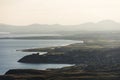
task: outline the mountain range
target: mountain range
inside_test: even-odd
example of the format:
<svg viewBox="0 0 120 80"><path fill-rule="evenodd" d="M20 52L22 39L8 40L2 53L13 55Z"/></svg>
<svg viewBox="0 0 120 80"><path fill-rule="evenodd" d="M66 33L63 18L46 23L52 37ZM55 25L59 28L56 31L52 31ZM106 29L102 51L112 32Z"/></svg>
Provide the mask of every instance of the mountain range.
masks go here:
<svg viewBox="0 0 120 80"><path fill-rule="evenodd" d="M24 26L10 25L4 24L0 24L0 34L5 34L14 33L12 34L21 33L19 34L24 33L29 33L27 34L32 33L38 33L36 34L42 33L46 34L64 31L119 31L120 29L120 23L118 22L117 22L110 20L102 20L104 21L100 21L96 23L91 22L75 25L65 25L55 24L51 25L45 24L33 24Z"/></svg>

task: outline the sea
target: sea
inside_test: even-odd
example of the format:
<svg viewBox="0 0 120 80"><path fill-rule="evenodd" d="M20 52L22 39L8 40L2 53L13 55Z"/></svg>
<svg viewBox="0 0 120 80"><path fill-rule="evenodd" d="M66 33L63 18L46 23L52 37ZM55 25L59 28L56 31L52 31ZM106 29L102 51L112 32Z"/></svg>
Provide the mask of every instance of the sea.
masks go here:
<svg viewBox="0 0 120 80"><path fill-rule="evenodd" d="M55 46L63 46L75 43L82 43L82 41L68 40L37 40L33 39L35 40L21 39L0 39L0 75L6 74L5 73L5 72L11 69L35 69L44 70L48 68L59 68L67 66L71 66L71 64L37 64L21 63L17 62L18 60L27 55L32 54L31 52L22 52L18 50L26 49L37 48L41 48Z"/></svg>

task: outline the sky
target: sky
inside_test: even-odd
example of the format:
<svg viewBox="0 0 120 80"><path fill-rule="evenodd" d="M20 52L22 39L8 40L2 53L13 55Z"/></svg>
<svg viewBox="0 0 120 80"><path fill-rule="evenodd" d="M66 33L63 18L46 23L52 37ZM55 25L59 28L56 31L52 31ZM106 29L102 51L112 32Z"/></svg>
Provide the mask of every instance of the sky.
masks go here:
<svg viewBox="0 0 120 80"><path fill-rule="evenodd" d="M0 0L0 23L16 25L21 25L36 24L34 23L41 24L56 24L71 25L84 23L89 22L97 22L103 20L113 20L119 22L120 22L120 0Z"/></svg>

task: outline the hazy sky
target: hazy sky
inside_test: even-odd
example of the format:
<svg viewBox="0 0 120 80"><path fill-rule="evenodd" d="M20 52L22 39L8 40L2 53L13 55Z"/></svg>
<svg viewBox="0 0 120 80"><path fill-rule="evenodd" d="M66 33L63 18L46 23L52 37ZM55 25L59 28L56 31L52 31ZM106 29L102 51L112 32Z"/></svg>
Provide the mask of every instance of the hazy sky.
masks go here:
<svg viewBox="0 0 120 80"><path fill-rule="evenodd" d="M86 22L96 22L102 20L111 19L109 20L114 20L120 22L120 0L0 0L0 23L12 24L19 25L24 25L36 23L43 24L78 24Z"/></svg>

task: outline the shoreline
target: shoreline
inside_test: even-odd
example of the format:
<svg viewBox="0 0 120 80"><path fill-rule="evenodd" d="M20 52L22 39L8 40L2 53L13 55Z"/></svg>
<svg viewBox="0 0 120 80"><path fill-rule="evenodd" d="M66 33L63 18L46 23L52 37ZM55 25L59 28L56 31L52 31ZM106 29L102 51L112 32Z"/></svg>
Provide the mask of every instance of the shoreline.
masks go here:
<svg viewBox="0 0 120 80"><path fill-rule="evenodd" d="M51 47L43 47L43 48L29 48L29 49L16 50L16 51L22 51L22 52L40 52L40 51L37 51L38 49L42 51L44 49L46 50L42 52L47 52L47 49L60 48L60 47L66 47L66 46L76 45L76 44L84 44L84 41L76 42L76 43L70 43L71 44L61 45L61 46L51 46ZM36 50L34 51L34 50ZM77 40L78 41L78 40ZM32 51L33 50L33 51Z"/></svg>

